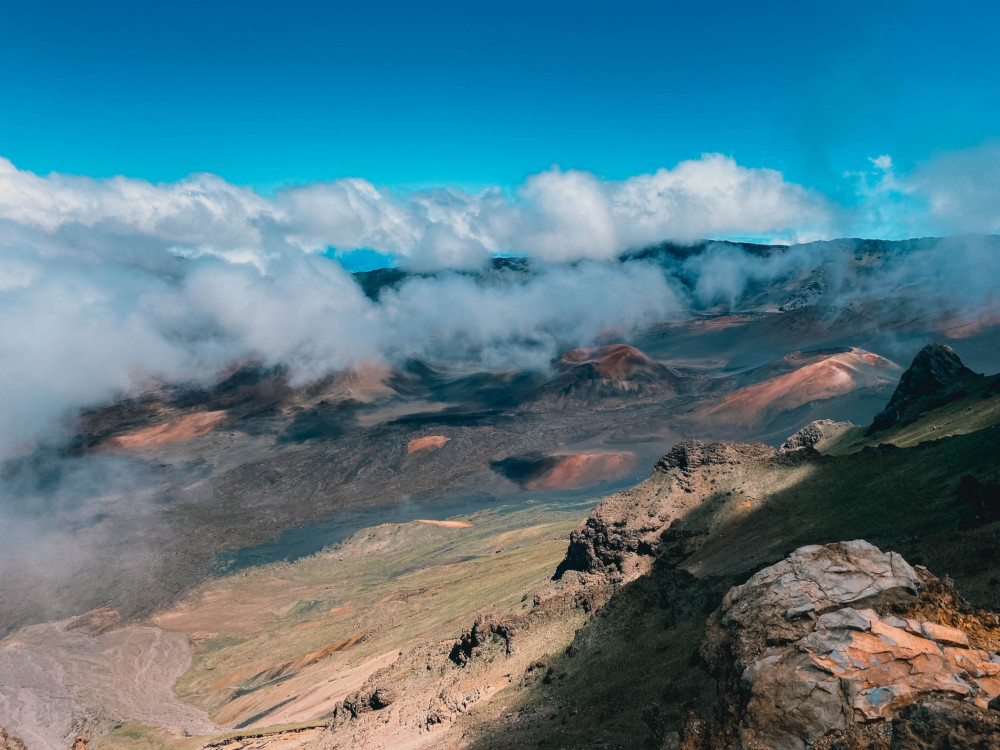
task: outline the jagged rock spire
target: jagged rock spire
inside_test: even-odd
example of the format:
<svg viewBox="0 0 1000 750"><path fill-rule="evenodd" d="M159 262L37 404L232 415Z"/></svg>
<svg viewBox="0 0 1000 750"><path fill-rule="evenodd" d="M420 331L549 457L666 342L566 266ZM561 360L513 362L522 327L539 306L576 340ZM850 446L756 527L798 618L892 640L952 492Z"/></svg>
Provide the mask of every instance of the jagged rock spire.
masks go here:
<svg viewBox="0 0 1000 750"><path fill-rule="evenodd" d="M913 422L925 411L945 403L969 380L981 377L965 366L955 352L948 346L940 344L931 344L920 350L909 367L903 374L897 387L887 406L875 418L866 434L870 435L894 426L901 426Z"/></svg>

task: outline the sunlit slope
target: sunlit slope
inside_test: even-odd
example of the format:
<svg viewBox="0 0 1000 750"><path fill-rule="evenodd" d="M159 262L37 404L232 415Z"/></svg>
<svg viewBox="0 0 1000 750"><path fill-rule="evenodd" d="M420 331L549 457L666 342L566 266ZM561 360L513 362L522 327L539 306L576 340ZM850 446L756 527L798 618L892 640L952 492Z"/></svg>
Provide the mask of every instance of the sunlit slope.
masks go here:
<svg viewBox="0 0 1000 750"><path fill-rule="evenodd" d="M392 662L407 645L456 639L479 610L514 612L529 608L532 594L551 574L564 553L567 535L586 509L574 513L529 507L511 513L481 512L466 519L475 525L455 528L422 523L388 524L364 530L340 545L292 564L280 563L253 569L206 584L175 608L154 618L159 627L188 634L198 645L192 666L174 687L180 699L205 709L222 726L258 727L325 717L346 696L378 669Z"/></svg>
<svg viewBox="0 0 1000 750"><path fill-rule="evenodd" d="M490 704L490 715L472 731L476 750L542 747L659 747L671 732L697 733L692 719L721 711L715 679L699 656L706 621L728 588L803 545L861 537L951 578L973 606L996 610L1000 602L1000 395L989 377L976 387L925 413L910 424L864 439L864 429L841 424L827 427L829 444L782 453L763 445L680 446L643 485L607 498L591 516L598 559L609 560L624 547L627 569L647 570L621 588L577 634L571 647L546 662L548 679L505 691ZM628 562L628 548L633 558L647 556L647 562ZM591 576L602 571L599 566L583 568ZM613 544L600 541L610 534Z"/></svg>

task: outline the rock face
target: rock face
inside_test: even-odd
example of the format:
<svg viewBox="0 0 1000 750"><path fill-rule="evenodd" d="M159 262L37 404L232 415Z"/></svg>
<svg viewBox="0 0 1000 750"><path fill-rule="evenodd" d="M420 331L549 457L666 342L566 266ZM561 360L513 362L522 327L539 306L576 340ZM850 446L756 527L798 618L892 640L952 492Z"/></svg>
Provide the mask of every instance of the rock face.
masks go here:
<svg viewBox="0 0 1000 750"><path fill-rule="evenodd" d="M524 619L514 615L502 616L492 613L485 615L480 614L471 628L464 630L460 638L454 645L449 655L450 660L459 665L464 665L469 662L475 649L487 643L494 636L504 642L506 655L514 654L515 648L514 641L516 633L525 626Z"/></svg>
<svg viewBox="0 0 1000 750"><path fill-rule="evenodd" d="M813 448L824 438L825 430L836 423L833 420L825 419L823 420L817 420L805 426L800 430L786 439L780 448L781 451L787 451L796 450L802 448Z"/></svg>
<svg viewBox="0 0 1000 750"><path fill-rule="evenodd" d="M804 750L823 738L843 737L848 744L827 743L827 747L859 747L848 740L862 729L870 733L872 721L884 724L882 738L927 735L940 720L941 705L924 702L946 698L963 713L982 711L1000 692L1000 656L970 645L969 632L920 617L929 610L918 606L918 595L926 585L921 575L896 553L886 553L861 540L798 549L786 559L755 574L745 584L730 589L707 631L702 653L720 674L728 676L729 702L743 706L737 733L740 748L772 748L776 750ZM929 744L904 744L899 747L964 747L972 745L945 745L935 740ZM988 716L983 721L971 720L971 732L988 724ZM916 703L927 706L923 713L906 708Z"/></svg>
<svg viewBox="0 0 1000 750"><path fill-rule="evenodd" d="M826 293L828 288L823 269L815 269L800 288L780 305L778 309L782 312L790 312L817 304Z"/></svg>
<svg viewBox="0 0 1000 750"><path fill-rule="evenodd" d="M925 347L917 354L909 368L901 376L899 384L885 409L877 415L867 432L868 435L896 426L903 426L914 421L925 411L946 403L968 382L982 377L964 366L960 359L949 346L933 344Z"/></svg>
<svg viewBox="0 0 1000 750"><path fill-rule="evenodd" d="M678 444L657 462L651 477L636 487L607 496L571 534L567 554L556 574L557 579L568 571L576 571L591 579L596 577L614 585L626 583L647 572L658 554L678 536L681 523L686 515L701 503L704 493L713 493L710 475L723 474L734 477L776 459L795 460L801 456L782 456L773 448L764 444L718 443L707 444L697 441L685 441Z"/></svg>

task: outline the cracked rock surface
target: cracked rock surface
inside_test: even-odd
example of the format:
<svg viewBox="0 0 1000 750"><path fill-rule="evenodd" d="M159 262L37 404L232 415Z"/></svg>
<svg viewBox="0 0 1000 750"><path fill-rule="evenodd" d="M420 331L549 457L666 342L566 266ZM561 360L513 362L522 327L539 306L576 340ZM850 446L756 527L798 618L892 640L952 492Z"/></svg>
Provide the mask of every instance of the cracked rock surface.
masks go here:
<svg viewBox="0 0 1000 750"><path fill-rule="evenodd" d="M924 583L918 572L896 553L882 551L867 542L857 541L799 548L783 561L759 571L743 585L731 588L709 626L703 651L721 674L729 673L728 689L733 702L743 706L737 732L740 747L801 750L834 733L850 731L861 725L892 722L905 707L932 699L951 699L953 705L984 711L1000 693L1000 655L970 645L969 635L960 628L911 616Z"/></svg>

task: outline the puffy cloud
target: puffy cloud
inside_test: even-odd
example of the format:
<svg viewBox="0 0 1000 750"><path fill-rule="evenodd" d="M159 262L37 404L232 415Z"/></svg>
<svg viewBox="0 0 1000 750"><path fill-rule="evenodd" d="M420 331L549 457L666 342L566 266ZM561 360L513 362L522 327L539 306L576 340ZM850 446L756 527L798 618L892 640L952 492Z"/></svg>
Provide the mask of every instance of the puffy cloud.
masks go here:
<svg viewBox="0 0 1000 750"><path fill-rule="evenodd" d="M614 215L624 244L634 247L664 238L689 239L735 235L771 236L804 231L827 233L832 212L824 199L798 185L786 182L778 171L767 169L747 169L726 156L715 154L678 164L673 170L662 169L653 174L633 177L615 186L611 194Z"/></svg>
<svg viewBox="0 0 1000 750"><path fill-rule="evenodd" d="M304 249L316 249L328 246L348 249L365 247L393 253L403 253L420 241L420 231L407 207L397 204L393 197L382 193L373 184L361 179L346 179L333 182L321 183L279 191L275 199L276 219L286 234L286 239Z"/></svg>
<svg viewBox="0 0 1000 750"><path fill-rule="evenodd" d="M604 181L587 172L554 169L532 176L511 196L494 187L472 195L452 188L402 193L381 190L363 179L347 179L282 189L269 198L211 175L195 175L174 183L158 184L122 177L104 180L57 174L39 177L0 158L0 220L65 238L53 252L106 257L114 250L143 264L151 247L191 257L209 255L262 266L271 255L289 247L304 251L367 249L394 255L403 264L422 269L478 267L497 253L529 254L550 261L613 257L626 249L665 238L686 239L708 236L786 233L803 228L821 232L830 221L824 200L769 169L749 169L722 155L705 155L700 159L622 181Z"/></svg>
<svg viewBox="0 0 1000 750"><path fill-rule="evenodd" d="M623 250L672 237L828 233L838 212L821 197L767 169L749 169L722 155L709 156L617 182L585 172L555 168L531 177L511 194L494 187L474 194L452 189L392 193L358 178L286 188L269 197L210 175L195 175L175 183L31 174L0 158L0 400L0 453L17 443L42 437L74 410L134 391L151 377L173 380L206 379L246 356L289 365L301 381L365 360L389 361L408 356L460 359L486 367L543 366L561 347L587 344L603 333L661 320L678 310L737 299L749 286L824 264L828 280L843 277L850 253L835 247L803 246L765 258L751 257L734 247L719 246L675 268L612 262ZM879 174L864 200L902 213L911 200L925 199L939 220L984 229L1000 227L996 148L967 155L946 155L905 175L897 175L887 154L872 161ZM527 278L513 276L486 284L452 272L412 280L374 304L339 264L315 253L331 246L343 251L362 247L393 256L416 270L481 268L492 254L511 252L533 255L538 273ZM907 283L915 272L940 279L939 254L908 257L894 283ZM948 265L954 285L988 259L978 253Z"/></svg>
<svg viewBox="0 0 1000 750"><path fill-rule="evenodd" d="M529 253L550 261L563 261L581 257L588 258L606 258L625 248L620 243L607 185L603 185L592 174L579 171L563 172L556 168L528 179L520 192L527 203L519 228L520 242Z"/></svg>
<svg viewBox="0 0 1000 750"><path fill-rule="evenodd" d="M264 239L261 224L276 215L273 204L249 189L235 186L214 175L194 175L175 183L155 185L142 180L117 177L106 180L56 174L43 177L14 167L9 161L0 157L0 218L23 226L37 228L51 233L68 226L79 226L107 235L140 235L171 244L214 246L230 249L246 246L259 246Z"/></svg>

